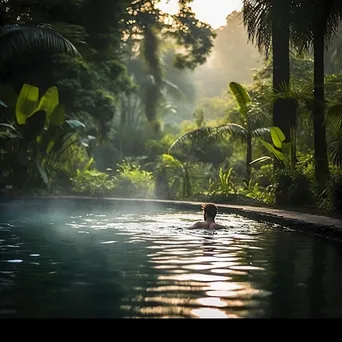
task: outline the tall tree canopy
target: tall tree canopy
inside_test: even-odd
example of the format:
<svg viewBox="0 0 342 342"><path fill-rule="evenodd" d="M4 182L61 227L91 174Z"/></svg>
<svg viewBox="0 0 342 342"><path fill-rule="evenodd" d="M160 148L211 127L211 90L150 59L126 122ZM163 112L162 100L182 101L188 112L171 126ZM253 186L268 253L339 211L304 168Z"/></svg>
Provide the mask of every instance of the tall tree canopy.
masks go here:
<svg viewBox="0 0 342 342"><path fill-rule="evenodd" d="M170 40L176 47L173 63L176 67L192 69L204 63L211 50L215 34L211 27L197 19L190 6L191 0L179 0L179 12L173 15L168 15L157 8L159 1L147 0L134 1L122 0L118 1L106 0L41 0L37 1L19 0L1 1L1 20L3 24L11 23L42 24L51 26L73 42L81 52L82 58L73 58L62 56L52 59L42 55L29 59L25 56L19 56L14 62L16 67L1 75L3 80L12 83L18 89L23 82L29 82L44 88L56 83L60 90L61 99L66 105L68 112L95 119L96 127L99 133L105 134L109 122L120 106L119 93L133 90L132 81L127 74L124 61L127 54L141 53L145 61L145 72L152 76L152 81L144 100L146 117L153 123L157 120L157 107L163 76L163 69L160 62L160 41Z"/></svg>

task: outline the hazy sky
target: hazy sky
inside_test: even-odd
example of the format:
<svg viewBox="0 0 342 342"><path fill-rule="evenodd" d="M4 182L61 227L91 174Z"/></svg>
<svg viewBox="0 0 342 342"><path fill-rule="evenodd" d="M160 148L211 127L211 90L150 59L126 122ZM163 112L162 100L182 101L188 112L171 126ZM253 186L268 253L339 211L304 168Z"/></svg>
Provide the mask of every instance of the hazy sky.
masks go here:
<svg viewBox="0 0 342 342"><path fill-rule="evenodd" d="M208 23L215 29L221 26L226 24L226 16L235 10L240 10L242 0L194 0L191 4L192 9L196 14L198 19L204 22ZM158 7L164 11L172 14L176 12L178 8L177 0L170 0L168 5L166 0L162 0L160 5Z"/></svg>

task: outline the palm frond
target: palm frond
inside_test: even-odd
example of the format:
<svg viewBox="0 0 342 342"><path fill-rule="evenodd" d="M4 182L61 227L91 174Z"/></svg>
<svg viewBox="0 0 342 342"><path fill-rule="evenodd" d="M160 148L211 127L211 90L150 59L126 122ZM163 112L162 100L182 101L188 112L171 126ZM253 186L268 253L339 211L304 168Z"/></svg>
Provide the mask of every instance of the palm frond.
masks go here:
<svg viewBox="0 0 342 342"><path fill-rule="evenodd" d="M170 151L184 146L188 143L192 144L199 143L207 143L220 142L230 136L244 140L246 139L247 133L246 129L240 125L233 123L229 123L224 125L216 127L204 127L185 133L176 139L172 144L169 149L169 154Z"/></svg>
<svg viewBox="0 0 342 342"><path fill-rule="evenodd" d="M342 167L342 134L340 133L337 137L330 141L328 145L328 154L329 158L333 164L334 165L340 167Z"/></svg>
<svg viewBox="0 0 342 342"><path fill-rule="evenodd" d="M43 53L45 52L53 54L57 54L64 53L77 56L80 56L79 52L73 44L56 31L50 28L42 26L27 26L14 24L16 25L7 25L0 27L0 70L8 63L12 61L18 56L34 53Z"/></svg>
<svg viewBox="0 0 342 342"><path fill-rule="evenodd" d="M342 104L336 104L328 108L328 109L326 117L326 123L327 123L337 132L342 132Z"/></svg>
<svg viewBox="0 0 342 342"><path fill-rule="evenodd" d="M267 126L267 125L270 120L270 119L269 115L268 115L263 112L258 111L257 109L252 108L247 114L249 125L252 130L259 128L261 128Z"/></svg>
<svg viewBox="0 0 342 342"><path fill-rule="evenodd" d="M227 123L227 124L216 127L214 132L210 135L209 139L217 139L221 140L225 138L230 136L234 138L240 138L243 142L246 138L248 133L246 129L242 126L238 124L232 123Z"/></svg>
<svg viewBox="0 0 342 342"><path fill-rule="evenodd" d="M204 127L197 129L183 134L174 141L169 148L169 155L171 151L184 146L189 143L192 144L197 142L204 143L202 142L207 142L210 138L211 134L215 131L216 127Z"/></svg>
<svg viewBox="0 0 342 342"><path fill-rule="evenodd" d="M262 0L258 1L252 0L242 0L243 7L242 8L243 22L245 27L247 28L248 38L251 42L257 46L260 52L264 52L268 58L270 51L271 42L272 22L272 8L271 4L269 0Z"/></svg>
<svg viewBox="0 0 342 342"><path fill-rule="evenodd" d="M52 22L51 27L64 37L75 44L86 44L86 39L88 35L84 27L79 25L69 24L62 22Z"/></svg>
<svg viewBox="0 0 342 342"><path fill-rule="evenodd" d="M270 132L270 128L266 128L267 127L263 128L260 128L256 129L251 132L252 137L262 137L269 136Z"/></svg>
<svg viewBox="0 0 342 342"><path fill-rule="evenodd" d="M314 99L313 98L313 86L310 84L299 84L294 80L292 80L288 83L282 83L279 88L278 92L273 93L273 101L274 101L279 98L286 99L292 99L303 102Z"/></svg>
<svg viewBox="0 0 342 342"><path fill-rule="evenodd" d="M292 14L293 17L292 22L292 39L295 45L300 51L309 50L313 43L316 29L319 28L324 30L324 34L326 47L328 47L333 36L337 33L342 16L342 8L340 0L296 0L292 0L296 5Z"/></svg>
<svg viewBox="0 0 342 342"><path fill-rule="evenodd" d="M319 20L325 24L325 38L326 44L328 47L333 37L337 34L342 17L342 6L340 0L318 0L318 5L316 9L316 16Z"/></svg>

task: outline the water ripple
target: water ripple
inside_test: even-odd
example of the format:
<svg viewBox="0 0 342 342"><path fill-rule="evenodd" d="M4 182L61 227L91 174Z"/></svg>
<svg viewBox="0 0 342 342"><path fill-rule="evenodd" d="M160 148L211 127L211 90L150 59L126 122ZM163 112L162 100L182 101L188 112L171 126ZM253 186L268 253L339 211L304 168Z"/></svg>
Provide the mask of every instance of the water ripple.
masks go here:
<svg viewBox="0 0 342 342"><path fill-rule="evenodd" d="M255 222L236 215L220 214L217 220L229 228L218 231L192 230L188 228L202 214L168 208L139 206L127 207L79 204L75 201L65 201L63 206L44 203L39 204L40 211L32 204L17 202L8 206L7 214L0 217L0 293L0 317L113 317L208 318L281 317L331 317L342 316L342 275L342 253L340 249L299 234L282 232L273 225ZM322 263L323 259L329 261L329 269Z"/></svg>

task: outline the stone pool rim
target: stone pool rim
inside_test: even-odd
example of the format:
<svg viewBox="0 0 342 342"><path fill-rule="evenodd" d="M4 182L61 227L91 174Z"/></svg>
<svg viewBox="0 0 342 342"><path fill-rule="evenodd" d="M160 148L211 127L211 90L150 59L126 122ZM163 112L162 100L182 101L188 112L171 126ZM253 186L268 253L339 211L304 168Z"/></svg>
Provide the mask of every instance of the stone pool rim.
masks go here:
<svg viewBox="0 0 342 342"><path fill-rule="evenodd" d="M342 241L342 220L325 216L287 210L270 208L262 206L238 205L214 202L218 207L220 213L239 215L259 222L268 222L280 225L298 231L323 237ZM1 198L0 203L9 203L14 201L35 200L86 200L109 201L118 201L168 204L172 206L179 206L183 208L193 209L198 211L201 205L205 201L193 201L171 200L136 198L106 197L84 196L57 196L49 195L47 196L17 196Z"/></svg>

